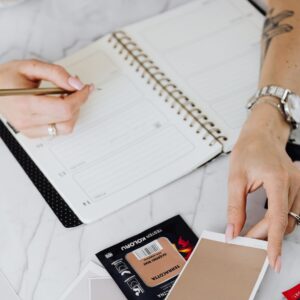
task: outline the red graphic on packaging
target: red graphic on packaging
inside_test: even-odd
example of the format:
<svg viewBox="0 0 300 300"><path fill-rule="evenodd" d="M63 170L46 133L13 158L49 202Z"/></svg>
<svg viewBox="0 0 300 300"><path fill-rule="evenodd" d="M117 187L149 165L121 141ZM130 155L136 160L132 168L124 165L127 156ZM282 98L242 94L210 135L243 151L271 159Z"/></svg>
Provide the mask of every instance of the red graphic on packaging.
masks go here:
<svg viewBox="0 0 300 300"><path fill-rule="evenodd" d="M189 240L185 240L180 236L177 243L178 245L178 251L184 256L185 260L188 260L193 250L193 246L190 242Z"/></svg>
<svg viewBox="0 0 300 300"><path fill-rule="evenodd" d="M282 293L284 295L287 300L300 300L300 284L297 285L291 289L286 291Z"/></svg>

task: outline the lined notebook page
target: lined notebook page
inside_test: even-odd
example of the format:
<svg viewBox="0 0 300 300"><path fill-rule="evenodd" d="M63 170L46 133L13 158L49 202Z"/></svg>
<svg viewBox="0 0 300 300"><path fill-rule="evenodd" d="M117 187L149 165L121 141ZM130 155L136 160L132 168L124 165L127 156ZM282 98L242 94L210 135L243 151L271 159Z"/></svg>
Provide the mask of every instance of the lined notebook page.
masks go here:
<svg viewBox="0 0 300 300"><path fill-rule="evenodd" d="M62 196L83 222L88 223L107 215L188 173L221 152L221 145L217 143L213 146L209 146L210 140L202 140L205 130L198 134L185 123L170 107L170 103L165 103L127 62L111 47L106 38L71 57L61 62L73 74L78 74L84 82L94 82L101 90L94 93L82 109L80 117L73 133L67 136L60 136L51 140L46 139L30 140L18 134L18 139L36 163Z"/></svg>
<svg viewBox="0 0 300 300"><path fill-rule="evenodd" d="M126 28L126 32L136 40L144 50L193 101L206 112L208 116L222 131L229 139L225 146L225 151L231 150L246 116L245 106L249 98L254 94L257 87L259 73L260 51L260 40L263 17L247 0L199 0L168 13Z"/></svg>

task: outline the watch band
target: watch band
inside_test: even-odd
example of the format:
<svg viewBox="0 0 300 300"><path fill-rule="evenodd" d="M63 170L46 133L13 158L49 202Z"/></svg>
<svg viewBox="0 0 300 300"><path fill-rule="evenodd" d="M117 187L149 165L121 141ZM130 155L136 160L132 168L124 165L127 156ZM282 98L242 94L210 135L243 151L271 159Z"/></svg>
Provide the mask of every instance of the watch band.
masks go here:
<svg viewBox="0 0 300 300"><path fill-rule="evenodd" d="M288 89L282 88L283 87L273 86L267 86L257 91L256 97L257 99L264 96L273 96L279 98L282 104L287 101L287 99L288 95L292 92Z"/></svg>
<svg viewBox="0 0 300 300"><path fill-rule="evenodd" d="M295 94L291 90L276 86L270 85L271 86L266 86L258 90L256 94L248 101L247 108L250 109L257 103L263 103L261 102L272 104L272 106L276 106L281 112L284 117L285 121L291 125L294 129L298 128L299 122L299 116L295 119L293 115L293 111L291 109L291 105L290 105L295 97L300 98L300 97ZM267 102L260 98L265 97L266 96L276 97L279 101L278 105Z"/></svg>
<svg viewBox="0 0 300 300"><path fill-rule="evenodd" d="M261 89L259 89L256 93L249 101L247 105L247 108L250 109L256 104L261 97L268 96L272 96L278 98L283 105L283 102L281 101L286 101L287 99L288 94L291 92L290 90L275 86L266 86ZM284 111L282 107L282 111L284 114Z"/></svg>

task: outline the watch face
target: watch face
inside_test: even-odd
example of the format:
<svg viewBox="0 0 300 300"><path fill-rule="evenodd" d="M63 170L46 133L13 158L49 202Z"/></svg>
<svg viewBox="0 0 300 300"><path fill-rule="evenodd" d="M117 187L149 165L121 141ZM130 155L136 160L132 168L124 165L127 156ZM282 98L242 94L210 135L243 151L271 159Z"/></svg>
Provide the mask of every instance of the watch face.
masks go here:
<svg viewBox="0 0 300 300"><path fill-rule="evenodd" d="M288 97L288 101L287 104L289 113L292 118L296 123L300 123L300 97L294 94L292 94Z"/></svg>

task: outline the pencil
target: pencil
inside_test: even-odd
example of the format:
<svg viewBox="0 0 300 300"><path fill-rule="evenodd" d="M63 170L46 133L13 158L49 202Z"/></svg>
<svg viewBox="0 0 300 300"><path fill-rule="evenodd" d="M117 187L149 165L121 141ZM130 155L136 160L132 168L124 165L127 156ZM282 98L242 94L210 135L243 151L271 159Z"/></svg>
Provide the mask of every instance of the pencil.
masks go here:
<svg viewBox="0 0 300 300"><path fill-rule="evenodd" d="M56 87L52 88L42 88L22 89L0 89L0 97L3 96L11 96L30 95L52 95L71 94L75 92L76 91L69 91Z"/></svg>

